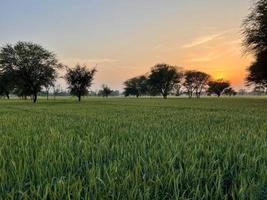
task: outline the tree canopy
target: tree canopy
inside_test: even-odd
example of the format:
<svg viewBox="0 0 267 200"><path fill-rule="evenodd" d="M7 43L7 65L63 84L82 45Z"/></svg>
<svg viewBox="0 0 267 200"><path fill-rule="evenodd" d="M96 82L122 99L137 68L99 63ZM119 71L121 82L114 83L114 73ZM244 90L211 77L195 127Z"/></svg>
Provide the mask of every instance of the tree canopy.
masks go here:
<svg viewBox="0 0 267 200"><path fill-rule="evenodd" d="M203 72L191 70L190 71L186 71L184 75L185 76L184 79L185 79L183 85L186 89L187 90L186 92L190 98L191 97L192 97L194 93L195 93L198 98L199 98L202 92L206 87L211 76Z"/></svg>
<svg viewBox="0 0 267 200"><path fill-rule="evenodd" d="M248 74L247 80L249 84L264 85L262 86L267 87L267 0L258 0L253 7L251 12L245 20L243 24L243 37L244 35L243 46L245 47L245 51L249 53L253 53L255 57L255 61L248 67L249 76Z"/></svg>
<svg viewBox="0 0 267 200"><path fill-rule="evenodd" d="M102 88L99 92L99 94L103 96L103 97L107 97L112 94L113 90L112 89L111 90L109 86L108 88L108 86L104 84L103 86L102 84Z"/></svg>
<svg viewBox="0 0 267 200"><path fill-rule="evenodd" d="M81 97L87 94L88 94L88 89L91 87L94 76L96 72L96 69L94 68L90 70L86 68L88 67L86 66L80 66L78 63L75 68L71 69L72 68L67 68L67 72L65 76L65 79L68 85L69 91L70 89L70 94L71 94L78 97L78 101L81 101Z"/></svg>
<svg viewBox="0 0 267 200"><path fill-rule="evenodd" d="M175 66L173 66L165 64L157 64L152 68L150 73L148 77L148 83L150 86L152 91L154 91L159 93L164 97L162 98L167 98L167 97L174 88L174 86L181 83L183 75L181 71L180 73Z"/></svg>
<svg viewBox="0 0 267 200"><path fill-rule="evenodd" d="M218 80L214 81L210 81L208 84L209 88L208 89L208 93L211 94L216 94L219 98L223 92L228 88L230 87L230 83L227 81L221 80Z"/></svg>
<svg viewBox="0 0 267 200"><path fill-rule="evenodd" d="M134 77L124 82L124 95L127 96L128 96L132 95L137 97L144 95L148 92L147 83L147 77L143 75L141 76Z"/></svg>
<svg viewBox="0 0 267 200"><path fill-rule="evenodd" d="M6 84L15 85L15 90L18 91L24 91L22 92L33 96L33 102L35 103L37 99L37 95L41 90L43 86L52 85L55 80L57 74L56 69L60 66L54 54L45 49L40 45L29 42L19 42L13 46L11 45L7 45L1 48L0 53L0 67L2 75L3 76L9 75L10 77L9 81L6 81Z"/></svg>

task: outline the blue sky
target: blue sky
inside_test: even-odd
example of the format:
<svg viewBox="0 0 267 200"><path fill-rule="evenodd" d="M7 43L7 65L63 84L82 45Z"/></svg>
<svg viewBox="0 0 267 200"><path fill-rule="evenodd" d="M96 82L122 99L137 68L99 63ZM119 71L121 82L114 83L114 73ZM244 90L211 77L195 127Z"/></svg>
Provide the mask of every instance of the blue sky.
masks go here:
<svg viewBox="0 0 267 200"><path fill-rule="evenodd" d="M150 67L159 62L164 62L190 69L197 69L206 71L216 77L221 76L226 79L230 79L237 88L242 86L246 68L251 58L243 57L240 51L240 28L242 20L247 14L252 1L248 0L172 0L165 1L159 0L137 0L133 1L127 0L40 0L2 0L0 10L0 44L13 43L17 41L32 41L40 44L57 54L59 61L72 66L77 62L91 66L97 65L98 71L95 81L94 88L98 88L104 83L116 88L120 89L124 80L128 78L148 71ZM237 77L232 74L237 74Z"/></svg>

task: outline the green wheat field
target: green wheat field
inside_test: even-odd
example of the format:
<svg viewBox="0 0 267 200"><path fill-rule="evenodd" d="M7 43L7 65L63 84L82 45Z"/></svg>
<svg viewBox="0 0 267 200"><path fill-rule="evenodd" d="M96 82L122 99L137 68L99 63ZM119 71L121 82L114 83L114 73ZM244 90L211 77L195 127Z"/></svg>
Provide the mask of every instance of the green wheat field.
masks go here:
<svg viewBox="0 0 267 200"><path fill-rule="evenodd" d="M267 98L235 98L204 98L200 99L172 98L166 100L154 98L137 99L133 98L85 98L80 104L74 98L64 98L46 101L44 98L34 105L30 101L16 100L0 100L0 199L160 199L267 199Z"/></svg>

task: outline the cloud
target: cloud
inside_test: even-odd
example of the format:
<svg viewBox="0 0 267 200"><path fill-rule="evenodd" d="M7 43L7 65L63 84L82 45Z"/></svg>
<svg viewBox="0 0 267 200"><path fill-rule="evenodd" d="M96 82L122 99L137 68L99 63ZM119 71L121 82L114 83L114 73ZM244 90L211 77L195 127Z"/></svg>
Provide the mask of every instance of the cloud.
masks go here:
<svg viewBox="0 0 267 200"><path fill-rule="evenodd" d="M68 58L66 59L62 59L64 63L66 63L70 65L76 65L77 63L82 64L86 64L91 65L107 63L113 63L118 62L117 60L108 58L91 58L87 59L73 58Z"/></svg>
<svg viewBox="0 0 267 200"><path fill-rule="evenodd" d="M183 45L182 48L190 48L204 44L214 40L217 39L221 38L223 34L224 36L225 32L224 32L222 33L213 34L198 38L194 40L188 44Z"/></svg>
<svg viewBox="0 0 267 200"><path fill-rule="evenodd" d="M194 57L190 59L187 60L190 62L209 62L214 60L220 57L220 54L210 53L208 53L205 55Z"/></svg>

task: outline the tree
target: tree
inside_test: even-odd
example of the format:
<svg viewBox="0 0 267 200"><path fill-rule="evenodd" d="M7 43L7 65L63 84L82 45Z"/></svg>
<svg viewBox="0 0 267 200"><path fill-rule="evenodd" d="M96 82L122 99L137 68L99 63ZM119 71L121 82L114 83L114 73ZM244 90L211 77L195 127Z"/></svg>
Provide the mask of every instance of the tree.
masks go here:
<svg viewBox="0 0 267 200"><path fill-rule="evenodd" d="M112 90L106 85L102 85L102 89L98 92L104 97L109 97L107 96L112 95L110 94L114 91Z"/></svg>
<svg viewBox="0 0 267 200"><path fill-rule="evenodd" d="M41 91L42 87L52 84L55 80L57 74L56 71L60 66L54 54L48 51L41 46L30 42L18 42L15 46L7 45L1 48L0 53L0 67L3 73L8 71L12 73L12 80L14 80L15 87L16 91L20 91L24 94L31 95L33 96L33 102L35 103L37 99L37 94Z"/></svg>
<svg viewBox="0 0 267 200"><path fill-rule="evenodd" d="M230 87L230 83L227 81L222 80L218 80L216 81L210 81L208 84L209 87L207 92L210 94L216 94L219 98L223 92L228 88Z"/></svg>
<svg viewBox="0 0 267 200"><path fill-rule="evenodd" d="M186 71L184 77L185 80L184 81L183 86L186 88L188 96L191 98L193 96L194 92L198 98L199 98L202 92L206 87L210 79L210 75L207 74L203 72L191 70L192 71Z"/></svg>
<svg viewBox="0 0 267 200"><path fill-rule="evenodd" d="M241 89L243 88L239 89L238 94L242 96L246 95L247 93L246 89Z"/></svg>
<svg viewBox="0 0 267 200"><path fill-rule="evenodd" d="M255 4L253 8L252 7L251 12L248 16L244 21L243 26L243 30L242 32L244 37L243 44L246 49L246 52L250 52L255 54L256 55L260 54L267 51L267 0L258 0Z"/></svg>
<svg viewBox="0 0 267 200"><path fill-rule="evenodd" d="M247 53L253 53L256 59L251 65L248 69L249 73L247 79L248 83L259 84L261 84L267 87L267 0L258 0L253 7L251 12L245 20L243 24L243 37L244 35L243 45Z"/></svg>
<svg viewBox="0 0 267 200"><path fill-rule="evenodd" d="M223 93L224 94L230 96L236 96L237 92L231 87L227 88L226 88Z"/></svg>
<svg viewBox="0 0 267 200"><path fill-rule="evenodd" d="M167 97L173 89L174 89L175 85L180 84L183 76L183 73L179 72L175 66L173 66L165 64L157 64L152 68L150 73L148 77L148 83L150 86L151 87L150 90L156 93L160 93L163 97L165 100Z"/></svg>
<svg viewBox="0 0 267 200"><path fill-rule="evenodd" d="M267 53L266 55L262 54L259 54L254 62L250 65L248 69L249 73L246 79L246 80L248 84L249 85L253 84L257 85L261 85L265 87L267 87Z"/></svg>
<svg viewBox="0 0 267 200"><path fill-rule="evenodd" d="M70 90L70 94L71 94L78 97L78 101L80 102L81 100L81 96L88 94L88 90L92 84L93 79L96 72L96 69L94 68L90 70L87 69L87 66L83 66L82 68L78 63L74 69L67 68L67 72L65 76L65 79L68 85L69 85L68 88Z"/></svg>
<svg viewBox="0 0 267 200"><path fill-rule="evenodd" d="M256 85L253 90L253 93L260 96L265 94L266 92L266 88L262 85Z"/></svg>
<svg viewBox="0 0 267 200"><path fill-rule="evenodd" d="M2 96L6 96L8 100L9 98L10 93L14 88L14 82L12 73L8 72L4 72L0 74L0 95Z"/></svg>
<svg viewBox="0 0 267 200"><path fill-rule="evenodd" d="M124 82L125 87L124 88L124 95L127 96L133 95L137 97L138 99L138 97L146 94L148 90L147 85L147 77L143 75L142 76L138 76L130 79Z"/></svg>

